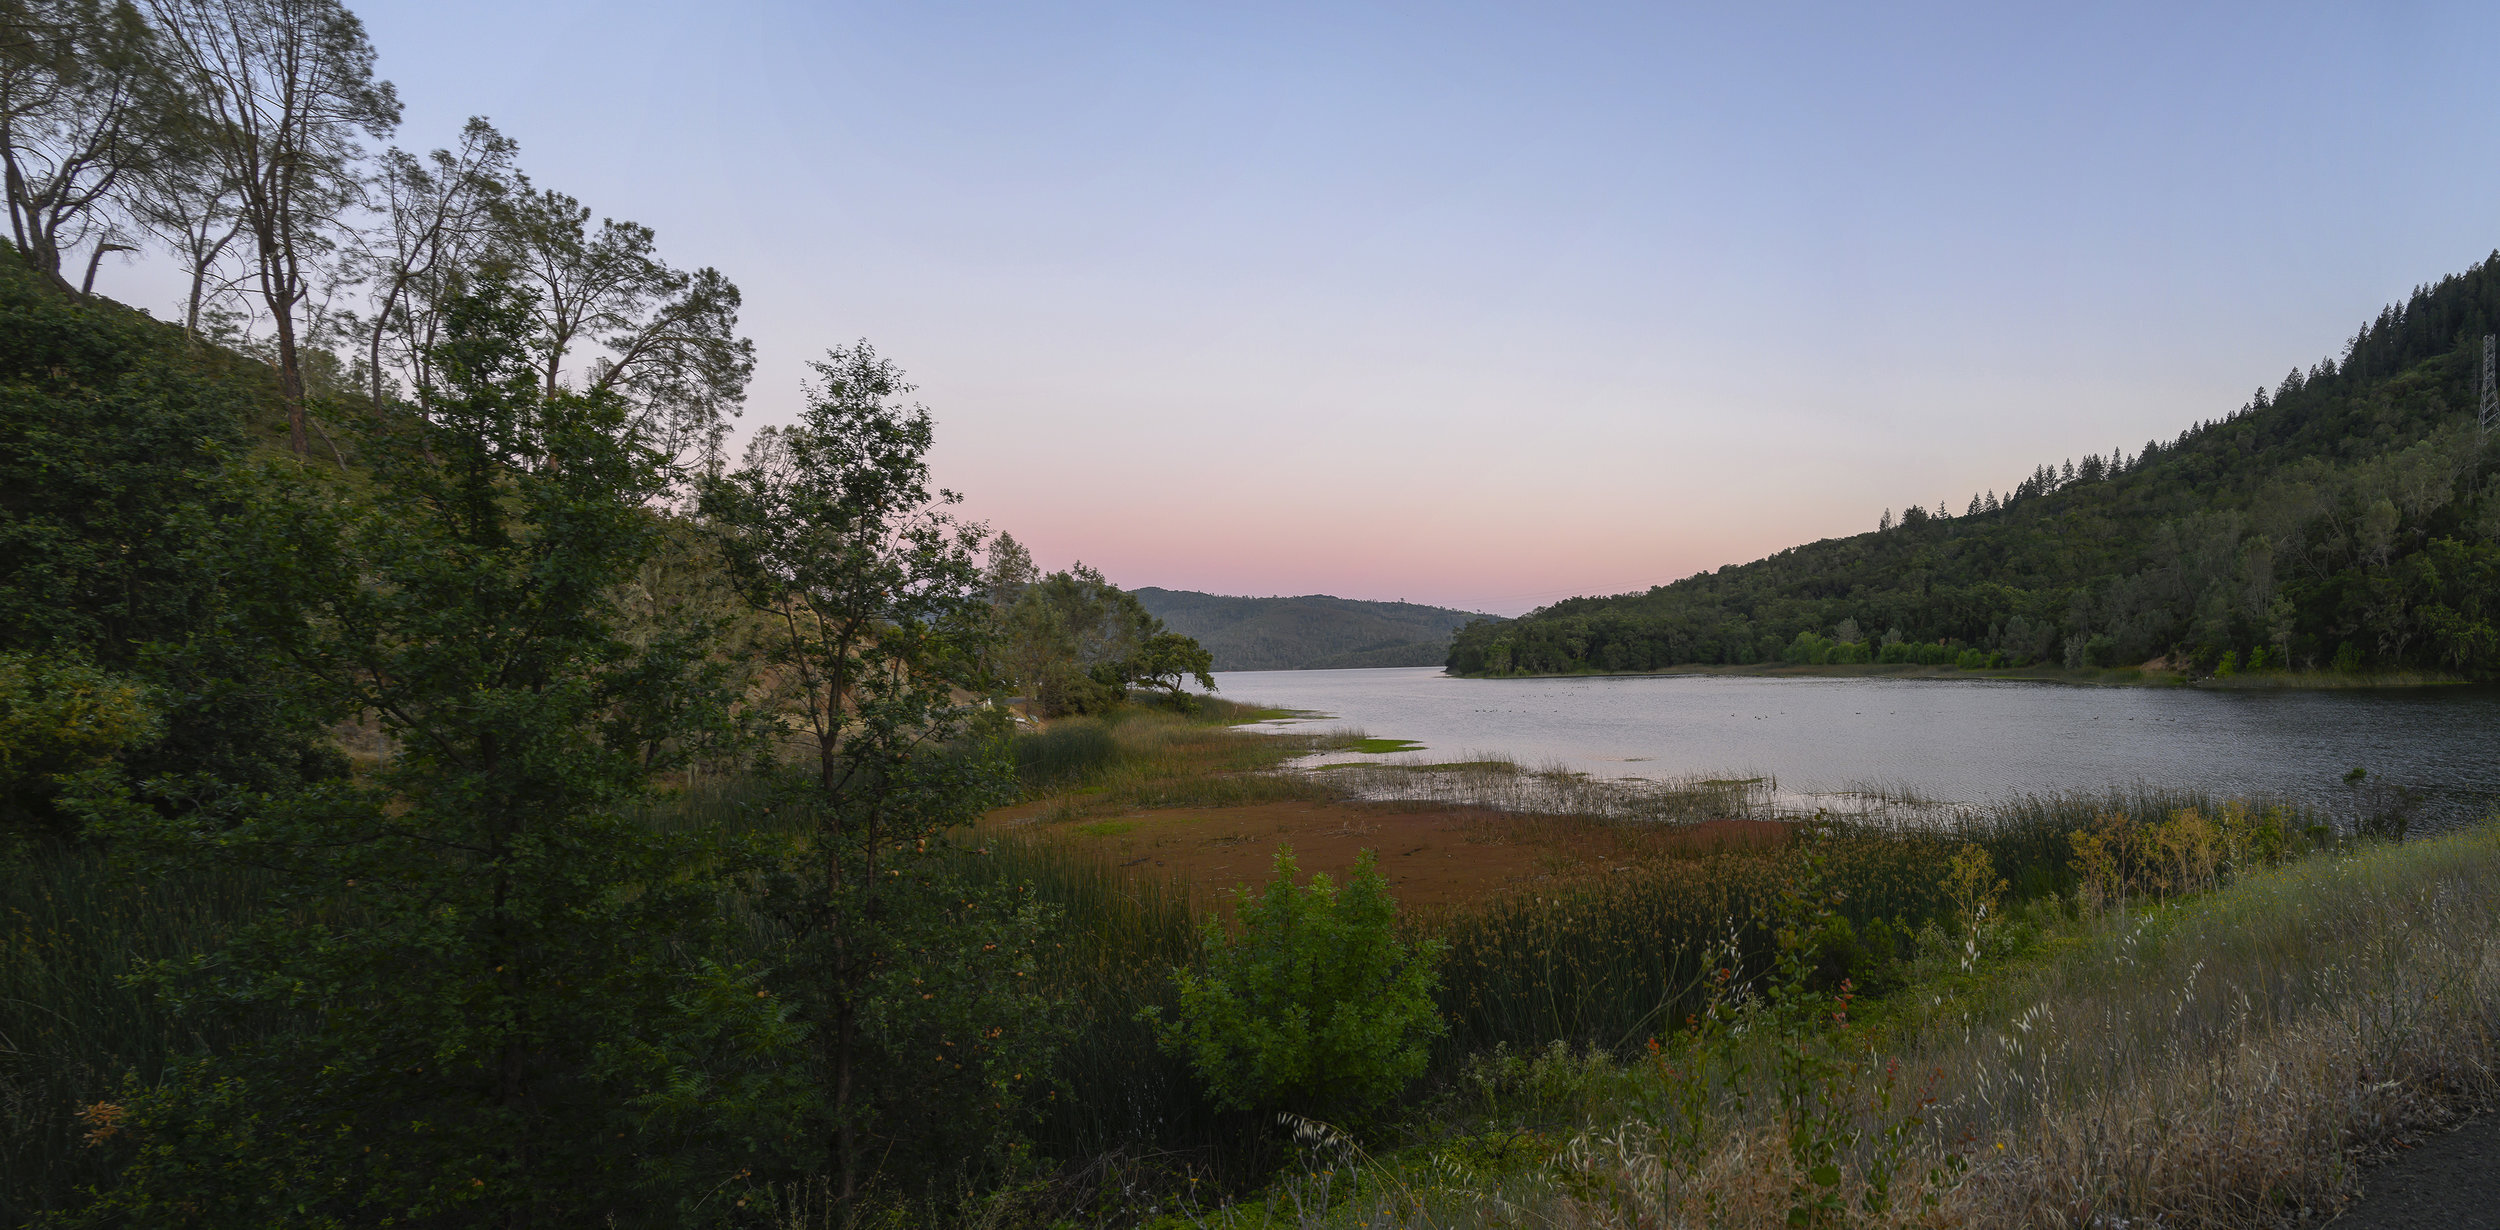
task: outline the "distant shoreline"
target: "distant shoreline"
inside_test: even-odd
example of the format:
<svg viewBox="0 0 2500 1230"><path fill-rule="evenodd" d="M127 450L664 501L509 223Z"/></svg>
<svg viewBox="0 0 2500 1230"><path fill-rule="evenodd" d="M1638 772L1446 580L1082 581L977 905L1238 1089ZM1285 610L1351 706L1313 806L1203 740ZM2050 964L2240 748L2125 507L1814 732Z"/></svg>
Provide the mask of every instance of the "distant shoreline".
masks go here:
<svg viewBox="0 0 2500 1230"><path fill-rule="evenodd" d="M1452 676L1483 680L1693 676L1866 678L2023 681L2111 687L2184 687L2211 690L2337 690L2469 686L2474 682L2460 677L2417 672L2351 673L2328 671L2267 671L2223 677L2187 678L2182 672L2138 667L2075 669L2042 667L1965 669L1947 665L1893 664L1802 665L1798 664L1689 664L1649 671L1580 671L1496 675L1484 674Z"/></svg>

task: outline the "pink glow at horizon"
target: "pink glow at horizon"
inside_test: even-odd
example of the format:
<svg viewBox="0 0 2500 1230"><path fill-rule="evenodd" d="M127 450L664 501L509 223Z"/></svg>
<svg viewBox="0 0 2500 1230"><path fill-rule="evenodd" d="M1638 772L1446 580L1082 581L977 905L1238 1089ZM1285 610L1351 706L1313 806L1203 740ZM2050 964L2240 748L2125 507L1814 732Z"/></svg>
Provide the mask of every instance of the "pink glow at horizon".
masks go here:
<svg viewBox="0 0 2500 1230"><path fill-rule="evenodd" d="M744 428L789 419L808 358L862 336L907 369L938 421L937 477L1052 568L1083 559L1126 586L1395 599L1512 614L1570 595L1620 592L1874 527L1881 513L2008 488L2038 465L2167 438L2332 353L2383 305L2492 251L2500 189L2500 113L2483 98L2500 6L2446 0L2404 5L1364 5L663 4L650 0L352 0L408 108L396 144L427 150L483 114L516 139L532 182L653 228L673 264L717 267L740 286L759 361ZM166 262L108 263L100 290L160 310L180 297Z"/></svg>

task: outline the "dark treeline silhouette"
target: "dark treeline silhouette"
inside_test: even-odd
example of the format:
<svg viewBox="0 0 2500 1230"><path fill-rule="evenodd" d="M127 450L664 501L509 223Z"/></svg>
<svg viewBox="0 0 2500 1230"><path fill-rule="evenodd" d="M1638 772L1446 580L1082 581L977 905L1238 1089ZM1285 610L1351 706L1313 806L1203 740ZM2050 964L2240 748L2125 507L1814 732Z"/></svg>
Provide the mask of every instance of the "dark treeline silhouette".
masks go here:
<svg viewBox="0 0 2500 1230"><path fill-rule="evenodd" d="M1815 542L1635 594L1568 599L1513 621L1472 624L1456 637L1447 665L1460 674L1651 670L1683 664L1891 662L2108 667L2164 658L2191 673L2275 668L2427 671L2490 679L2500 670L2500 446L2476 422L2483 335L2500 327L2500 255L2384 310L2350 340L2344 356L2294 371L2235 411L2164 440L2038 468L2004 493L1975 494L1960 515L1914 505L1866 535Z"/></svg>

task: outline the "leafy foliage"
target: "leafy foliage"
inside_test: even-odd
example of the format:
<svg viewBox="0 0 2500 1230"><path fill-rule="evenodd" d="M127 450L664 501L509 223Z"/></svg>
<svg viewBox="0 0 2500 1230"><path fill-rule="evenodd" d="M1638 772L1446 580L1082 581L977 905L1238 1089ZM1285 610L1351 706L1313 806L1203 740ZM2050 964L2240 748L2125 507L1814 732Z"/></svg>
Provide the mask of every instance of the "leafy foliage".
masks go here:
<svg viewBox="0 0 2500 1230"><path fill-rule="evenodd" d="M1280 848L1264 894L1241 899L1241 937L1230 937L1209 920L1204 971L1176 970L1177 1020L1158 1024L1161 1043L1169 1051L1187 1054L1219 1104L1244 1109L1284 1107L1309 1112L1365 1109L1396 1094L1425 1070L1432 1040L1445 1029L1433 1002L1441 944L1428 940L1411 948L1396 937L1394 901L1370 851L1359 857L1342 890L1322 874L1297 887L1298 868L1289 848Z"/></svg>
<svg viewBox="0 0 2500 1230"><path fill-rule="evenodd" d="M117 757L158 737L161 724L141 685L74 660L0 652L0 832L41 830L65 837L77 810L74 804L64 813L62 796L91 795L125 786L112 771Z"/></svg>
<svg viewBox="0 0 2500 1230"><path fill-rule="evenodd" d="M222 353L192 347L176 330L116 304L74 298L12 260L0 259L0 649L79 660L146 685L164 717L157 737L129 746L121 757L132 775L198 806L236 790L276 790L336 772L339 757L320 740L332 710L305 693L280 663L284 650L251 626L266 576L239 547L238 521L252 494L238 485L236 463L248 443L253 415L273 394L265 373Z"/></svg>
<svg viewBox="0 0 2500 1230"><path fill-rule="evenodd" d="M96 1109L129 1164L90 1215L158 1224L471 1224L578 1213L640 1225L736 1171L728 1146L788 1092L765 1060L795 1041L778 1005L752 988L752 973L717 959L714 860L691 840L660 838L622 814L699 706L653 701L703 692L686 655L617 636L613 594L653 545L655 525L641 503L662 481L655 457L628 433L613 402L537 394L520 297L491 285L455 306L432 419L388 424L365 443L377 466L370 498L349 490L265 509L263 546L298 619L303 668L348 709L375 715L397 752L369 783L319 785L264 804L224 831L146 816L107 827L131 851L177 867L225 861L270 870L281 879L272 905L216 950L160 966L155 977L186 1016L279 1015L302 1027L183 1064L166 1080Z"/></svg>
<svg viewBox="0 0 2500 1230"><path fill-rule="evenodd" d="M1101 713L1123 702L1134 684L1159 688L1178 704L1190 680L1212 692L1212 656L1193 639L1168 630L1135 595L1110 583L1100 572L1080 562L1067 571L1037 574L1022 546L1004 534L992 546L985 583L998 627L997 659L1003 672L1019 687L1037 712L1046 715Z"/></svg>
<svg viewBox="0 0 2500 1230"><path fill-rule="evenodd" d="M960 875L944 836L1014 789L984 643L991 629L977 552L984 534L945 511L956 497L928 486L929 414L898 399L910 391L899 370L864 343L828 353L797 423L761 435L739 470L706 485L701 503L738 590L765 623L764 656L774 673L764 697L777 718L800 734L814 771L784 796L810 822L799 839L767 852L759 908L780 936L768 980L810 1027L806 1078L820 1092L798 1115L801 1164L848 1201L864 1190L881 1164L900 1186L926 1188L952 1164L1015 1168L1027 1155L1020 1135L1056 1044L1056 1009L1032 979L1036 950L1051 916L1022 884L978 884Z"/></svg>

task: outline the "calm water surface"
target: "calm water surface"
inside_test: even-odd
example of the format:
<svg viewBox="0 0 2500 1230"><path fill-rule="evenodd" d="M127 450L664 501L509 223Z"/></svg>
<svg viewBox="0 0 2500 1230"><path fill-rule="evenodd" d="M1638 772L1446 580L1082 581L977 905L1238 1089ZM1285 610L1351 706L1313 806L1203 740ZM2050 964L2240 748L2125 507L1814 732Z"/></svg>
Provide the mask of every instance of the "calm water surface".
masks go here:
<svg viewBox="0 0 2500 1230"><path fill-rule="evenodd" d="M1215 676L1222 696L1324 714L1316 724L1359 727L1372 736L1419 740L1429 761L1501 752L1532 766L1555 764L1593 774L1663 778L1697 774L1775 776L1783 791L1835 792L1881 785L1944 801L1977 803L2009 794L2104 790L2141 783L2238 795L2286 796L2336 811L2351 798L2341 779L2350 768L2427 792L2423 820L2445 823L2489 814L2500 802L2500 690L2456 688L2270 692L2076 686L1989 680L1673 677L1477 680L1450 678L1436 668L1228 673Z"/></svg>

